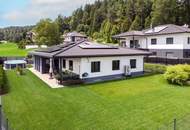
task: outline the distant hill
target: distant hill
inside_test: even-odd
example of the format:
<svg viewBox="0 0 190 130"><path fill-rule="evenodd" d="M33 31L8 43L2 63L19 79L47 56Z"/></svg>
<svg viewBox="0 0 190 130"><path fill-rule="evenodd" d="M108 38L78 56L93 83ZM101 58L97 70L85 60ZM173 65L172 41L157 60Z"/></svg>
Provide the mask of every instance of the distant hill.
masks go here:
<svg viewBox="0 0 190 130"><path fill-rule="evenodd" d="M22 26L24 27L20 26L9 26L11 27L1 28L0 29L0 41L3 40L14 42L18 42L24 38L25 38L26 34L26 32L30 31L35 26Z"/></svg>

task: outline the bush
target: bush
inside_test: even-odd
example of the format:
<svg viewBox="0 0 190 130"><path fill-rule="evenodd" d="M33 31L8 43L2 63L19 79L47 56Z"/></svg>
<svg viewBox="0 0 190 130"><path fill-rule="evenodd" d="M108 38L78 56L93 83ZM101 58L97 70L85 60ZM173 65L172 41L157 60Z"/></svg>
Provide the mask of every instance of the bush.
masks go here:
<svg viewBox="0 0 190 130"><path fill-rule="evenodd" d="M190 78L190 65L177 65L173 66L169 66L167 69L166 73L164 74L165 80L166 78L168 82L174 84L181 85L181 86L186 84L188 80L189 82Z"/></svg>
<svg viewBox="0 0 190 130"><path fill-rule="evenodd" d="M18 75L23 75L23 69L19 66L17 66L16 70Z"/></svg>
<svg viewBox="0 0 190 130"><path fill-rule="evenodd" d="M18 44L18 48L21 49L25 49L26 43L26 41L24 40L20 41Z"/></svg>
<svg viewBox="0 0 190 130"><path fill-rule="evenodd" d="M55 76L55 80L56 78L60 83L61 85L63 81L68 81L71 80L69 81L78 80L80 79L79 75L76 74L72 72L68 71L64 71L64 72L57 73Z"/></svg>
<svg viewBox="0 0 190 130"><path fill-rule="evenodd" d="M28 68L32 68L33 67L32 64L27 64L26 67Z"/></svg>
<svg viewBox="0 0 190 130"><path fill-rule="evenodd" d="M154 64L146 63L144 66L145 73L146 72L157 74L164 74L166 70L167 67L164 65L158 64Z"/></svg>
<svg viewBox="0 0 190 130"><path fill-rule="evenodd" d="M4 69L3 71L3 66L0 66L0 94L4 94L8 92L8 88L6 76Z"/></svg>

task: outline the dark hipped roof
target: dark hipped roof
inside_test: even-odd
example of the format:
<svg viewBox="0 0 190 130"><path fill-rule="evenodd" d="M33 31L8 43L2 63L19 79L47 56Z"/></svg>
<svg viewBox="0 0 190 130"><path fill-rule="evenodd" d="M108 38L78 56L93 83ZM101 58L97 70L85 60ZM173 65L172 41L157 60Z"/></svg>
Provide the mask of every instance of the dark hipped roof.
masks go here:
<svg viewBox="0 0 190 130"><path fill-rule="evenodd" d="M130 36L143 36L145 34L141 31L129 31L127 32L126 32L113 36L113 38L121 37Z"/></svg>
<svg viewBox="0 0 190 130"><path fill-rule="evenodd" d="M79 41L77 42L65 42L62 44L53 46L46 48L33 51L32 51L28 54L34 55L46 57L54 57L56 54L66 50L84 41Z"/></svg>
<svg viewBox="0 0 190 130"><path fill-rule="evenodd" d="M96 43L94 43L87 41L81 41L73 44L71 44L65 47L59 48L59 46L55 49L60 48L56 51L51 51L35 51L30 54L35 55L46 57L63 57L67 58L76 57L89 57L114 56L124 56L141 55L148 55L152 53L140 50L125 48L120 47L111 45L104 45ZM46 50L52 50L52 47L51 47ZM54 46L53 48L55 48Z"/></svg>
<svg viewBox="0 0 190 130"><path fill-rule="evenodd" d="M166 24L168 25L163 25L157 26L153 28L146 29L141 31L131 31L123 33L122 33L118 35L113 36L113 38L121 38L129 36L143 36L158 35L170 34L183 33L190 33L190 28L182 26L180 26L172 24Z"/></svg>

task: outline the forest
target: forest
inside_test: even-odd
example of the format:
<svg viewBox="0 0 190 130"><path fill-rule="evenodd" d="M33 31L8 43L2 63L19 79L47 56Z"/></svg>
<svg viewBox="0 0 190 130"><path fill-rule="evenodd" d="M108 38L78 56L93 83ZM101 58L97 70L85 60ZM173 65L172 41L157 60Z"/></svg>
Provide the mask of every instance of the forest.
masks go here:
<svg viewBox="0 0 190 130"><path fill-rule="evenodd" d="M55 22L58 27L60 34L71 31L76 31L84 33L90 37L99 41L103 41L108 43L111 42L116 42L112 38L113 35L130 30L141 30L150 27L151 25L154 26L165 24L171 24L182 25L186 24L190 25L190 0L97 0L92 4L88 4L75 10L72 15L67 17L60 15L52 22ZM31 28L22 29L17 27L15 34L15 28L9 28L7 29L0 29L0 39L3 35L5 40L19 40L23 38L26 30ZM61 11L60 14L64 14Z"/></svg>
<svg viewBox="0 0 190 130"><path fill-rule="evenodd" d="M13 27L0 28L0 41L3 40L14 42L19 42L26 37L26 33L31 30L32 30L33 26L22 26L24 27L16 26L11 26Z"/></svg>
<svg viewBox="0 0 190 130"><path fill-rule="evenodd" d="M80 32L84 32L95 39L101 39L106 42L112 42L113 40L111 36L116 34L130 30L141 30L150 27L150 25L155 26L165 24L171 24L182 25L186 24L190 25L190 0L104 0L102 1L98 0L93 4L87 4L83 7L81 7L74 11L72 15L67 20L71 30L76 30Z"/></svg>

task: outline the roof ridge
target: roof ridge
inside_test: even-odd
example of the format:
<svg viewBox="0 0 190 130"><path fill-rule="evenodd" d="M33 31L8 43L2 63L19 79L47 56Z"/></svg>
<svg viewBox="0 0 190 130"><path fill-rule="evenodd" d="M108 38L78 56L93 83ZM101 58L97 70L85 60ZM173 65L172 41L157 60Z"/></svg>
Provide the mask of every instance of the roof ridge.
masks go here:
<svg viewBox="0 0 190 130"><path fill-rule="evenodd" d="M179 29L186 32L187 32L187 30L185 30L190 28L185 28L185 27L177 25L172 25Z"/></svg>
<svg viewBox="0 0 190 130"><path fill-rule="evenodd" d="M81 41L80 41L75 44L74 44L66 49L64 49L53 55L53 57L59 54L72 48L88 40L83 40Z"/></svg>

